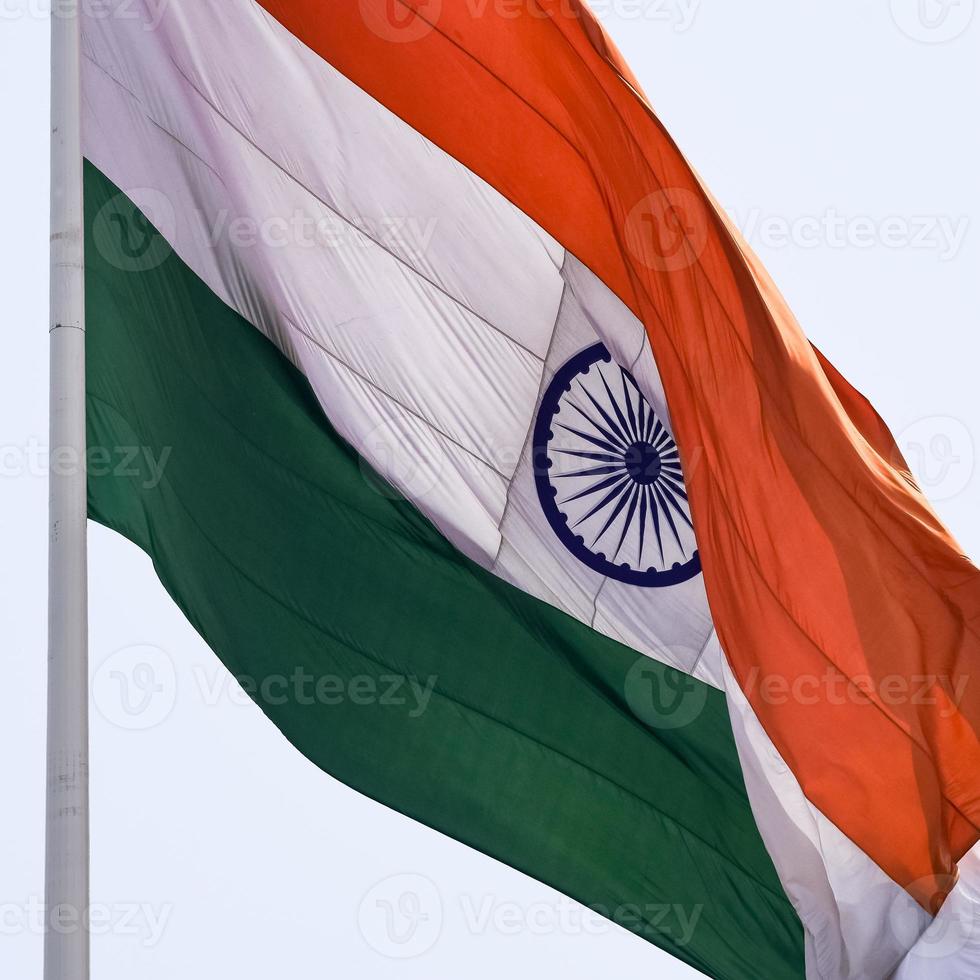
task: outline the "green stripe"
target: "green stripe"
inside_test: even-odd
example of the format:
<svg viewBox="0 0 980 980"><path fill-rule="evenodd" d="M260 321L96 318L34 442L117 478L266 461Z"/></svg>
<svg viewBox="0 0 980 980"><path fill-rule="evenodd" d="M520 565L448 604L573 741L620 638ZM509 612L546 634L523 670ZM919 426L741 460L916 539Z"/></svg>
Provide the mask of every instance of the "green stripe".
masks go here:
<svg viewBox="0 0 980 980"><path fill-rule="evenodd" d="M232 673L273 684L252 694L264 712L307 757L347 785L523 871L598 910L710 975L731 980L803 977L802 928L777 879L750 812L722 694L646 659L489 574L462 556L408 503L391 494L326 422L306 381L259 332L223 304L181 261L158 242L143 254L138 248L146 220L96 169L86 168L89 452L146 446L157 460L169 450L163 481L94 467L89 483L89 514L149 552L162 583ZM386 696L394 677L436 684L425 711L417 697ZM677 704L655 717L645 705L655 685ZM273 855L278 828L255 854ZM324 678L319 697L311 679Z"/></svg>

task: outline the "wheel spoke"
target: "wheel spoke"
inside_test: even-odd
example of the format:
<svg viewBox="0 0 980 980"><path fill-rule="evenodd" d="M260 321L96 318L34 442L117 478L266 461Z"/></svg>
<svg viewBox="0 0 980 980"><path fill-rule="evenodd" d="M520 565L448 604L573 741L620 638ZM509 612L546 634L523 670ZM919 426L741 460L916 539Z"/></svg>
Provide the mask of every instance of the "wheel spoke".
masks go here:
<svg viewBox="0 0 980 980"><path fill-rule="evenodd" d="M655 533L659 549L661 562L665 560L661 530L659 512L659 507L654 497L650 486L646 486L644 491L649 500L649 507L654 526Z"/></svg>
<svg viewBox="0 0 980 980"><path fill-rule="evenodd" d="M602 528L592 541L593 548L610 527L622 511L636 486L634 485L626 484L619 492L618 500L616 504Z"/></svg>
<svg viewBox="0 0 980 980"><path fill-rule="evenodd" d="M621 480L629 480L628 474L620 473L601 481L570 497L564 499L560 502L561 506L601 491Z"/></svg>
<svg viewBox="0 0 980 980"><path fill-rule="evenodd" d="M627 512L625 517L621 534L613 558L617 558L622 548L628 532L631 526L641 488L639 484L634 484L630 492L630 500Z"/></svg>
<svg viewBox="0 0 980 980"><path fill-rule="evenodd" d="M686 501L688 498L686 491L680 486L675 485L669 474L661 473L659 479L660 485L668 489L678 496L682 498Z"/></svg>
<svg viewBox="0 0 980 980"><path fill-rule="evenodd" d="M615 451L620 452L625 451L626 445L620 437L610 432L602 426L592 417L576 404L569 402L570 407L577 412L598 432L611 444L615 447Z"/></svg>
<svg viewBox="0 0 980 980"><path fill-rule="evenodd" d="M646 398L632 373L616 363L602 343L595 343L558 368L542 399L541 413L534 427L534 478L547 519L560 540L583 563L611 579L640 586L666 586L686 581L701 572L683 466L676 440L664 420ZM543 442L536 436L544 428Z"/></svg>
<svg viewBox="0 0 980 980"><path fill-rule="evenodd" d="M599 511L609 504L609 502L622 492L629 482L629 478L625 478L621 483L616 486L597 504L586 514L572 526L577 527L593 516Z"/></svg>
<svg viewBox="0 0 980 980"><path fill-rule="evenodd" d="M638 564L642 566L643 562L643 552L646 526L647 510L647 499L646 486L639 488L640 511L639 522L639 543Z"/></svg>
<svg viewBox="0 0 980 980"><path fill-rule="evenodd" d="M622 450L608 443L572 427L566 425L562 423L558 423L559 427L581 438L590 443L608 451L618 456L622 455Z"/></svg>
<svg viewBox="0 0 980 980"><path fill-rule="evenodd" d="M693 530L693 525L688 515L684 509L677 501L673 494L667 487L660 485L658 489L666 498L668 502L674 509L680 518Z"/></svg>
<svg viewBox="0 0 980 980"><path fill-rule="evenodd" d="M654 485L654 491L660 504L663 515L667 522L672 532L678 547L683 553L684 550L677 529L668 505L664 499L663 493L660 488Z"/></svg>
<svg viewBox="0 0 980 980"><path fill-rule="evenodd" d="M606 437L612 439L620 439L625 450L628 444L628 437L619 427L615 421L580 381L579 386L614 435L605 432ZM569 403L577 410L599 431L603 431L601 426L580 408L573 403Z"/></svg>
<svg viewBox="0 0 980 980"><path fill-rule="evenodd" d="M621 377L623 390L623 394L629 419L630 432L635 442L640 440L640 429L638 426L638 419L633 407L632 399L629 393L629 389L626 372L621 368ZM640 407L642 411L642 396L640 402Z"/></svg>
<svg viewBox="0 0 980 980"><path fill-rule="evenodd" d="M603 462L621 462L623 457L619 454L614 455L610 454L602 454L591 452L561 449L558 449L554 451L561 454L575 457Z"/></svg>
<svg viewBox="0 0 980 980"><path fill-rule="evenodd" d="M579 477L601 475L607 475L614 472L626 471L625 463L619 463L619 464L600 466L588 469L556 474L556 478L560 478L565 479L575 477Z"/></svg>
<svg viewBox="0 0 980 980"><path fill-rule="evenodd" d="M633 433L616 399L613 395L605 377L601 370L599 370L599 376L608 397L609 401L620 424L620 428L624 435L624 441L628 442L633 441Z"/></svg>

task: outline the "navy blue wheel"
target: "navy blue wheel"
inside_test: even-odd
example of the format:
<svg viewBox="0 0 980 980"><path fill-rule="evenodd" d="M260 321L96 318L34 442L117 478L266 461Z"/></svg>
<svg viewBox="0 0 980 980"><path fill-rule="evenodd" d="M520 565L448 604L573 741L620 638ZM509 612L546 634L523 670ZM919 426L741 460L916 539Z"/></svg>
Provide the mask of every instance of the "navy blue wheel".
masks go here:
<svg viewBox="0 0 980 980"><path fill-rule="evenodd" d="M678 449L671 435L643 395L631 373L614 363L605 345L598 343L579 352L557 371L545 393L533 431L533 458L536 488L543 511L559 540L579 561L605 576L643 588L676 585L699 575L701 568Z"/></svg>

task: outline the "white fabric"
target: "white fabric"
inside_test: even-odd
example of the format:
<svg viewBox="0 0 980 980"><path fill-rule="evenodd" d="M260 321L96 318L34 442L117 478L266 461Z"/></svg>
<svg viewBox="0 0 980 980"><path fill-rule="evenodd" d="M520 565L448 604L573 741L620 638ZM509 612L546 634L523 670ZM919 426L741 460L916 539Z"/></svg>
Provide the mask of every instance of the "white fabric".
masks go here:
<svg viewBox="0 0 980 980"><path fill-rule="evenodd" d="M727 693L748 790L764 838L807 931L808 976L823 979L870 977L893 965L928 923L906 894L808 803L732 679L714 634L701 576L668 588L645 589L602 577L564 550L544 518L531 475L530 433L543 390L567 358L600 340L634 377L669 431L670 420L660 379L641 324L601 282L509 202L322 61L250 0L172 0L153 32L137 16L84 18L84 136L86 157L149 213L181 258L229 305L262 331L305 373L333 425L375 470L414 502L457 547L487 568L634 649L687 671ZM889 921L897 907L913 929L891 938Z"/></svg>
<svg viewBox="0 0 980 980"><path fill-rule="evenodd" d="M629 366L669 428L662 386L641 324L602 283L504 198L303 47L255 4L239 0L222 8L178 2L152 34L135 19L98 19L85 23L85 153L101 171L140 202L141 187L170 204L159 224L178 254L226 302L263 331L305 373L332 423L369 464L418 505L460 550L510 581L640 651L716 684L696 663L712 628L701 577L669 590L641 590L607 580L564 551L546 524L529 473L529 434L543 384L571 354L602 339L619 362ZM318 246L283 228L298 215L327 226L337 236ZM414 241L378 233L393 216L410 218L431 237ZM282 77L290 77L290 99L282 98ZM317 126L307 122L315 105ZM399 161L381 170L379 160Z"/></svg>
<svg viewBox="0 0 980 980"><path fill-rule="evenodd" d="M492 570L532 593L561 607L608 636L719 687L718 677L700 667L700 655L713 629L701 575L669 588L641 588L614 580L586 567L558 542L539 502L533 479L531 451L526 447L511 487L501 528L502 544ZM567 287L543 373L542 389L550 383L556 369L578 352L602 339L617 363L630 369L660 418L670 427L660 378L642 325L613 293L574 257L568 255L561 273ZM631 534L626 547L635 539Z"/></svg>
<svg viewBox="0 0 980 980"><path fill-rule="evenodd" d="M894 976L894 980L976 980L980 975L980 846L959 862L959 882L937 916L906 958ZM911 935L916 927L915 923L900 917L896 919L897 928L906 936Z"/></svg>
<svg viewBox="0 0 980 980"><path fill-rule="evenodd" d="M556 266L563 252L515 208L501 208L489 189L309 53L254 4L239 2L223 4L175 3L154 33L133 19L87 19L84 33L85 143L87 156L120 187L161 191L172 209L172 229L163 229L179 254L223 300L263 331L306 374L339 431L357 447L373 442L377 454L364 453L389 479L408 472L420 506L464 552L483 561L497 552L508 470L506 453L521 444L562 289ZM429 243L401 242L385 221L411 218L432 231ZM322 230L318 244L293 231L279 237L280 222L299 219ZM383 175L376 174L377 159L399 161ZM290 97L283 97L283 76L290 77ZM308 125L311 108L316 107L318 126Z"/></svg>
<svg viewBox="0 0 980 980"><path fill-rule="evenodd" d="M771 742L719 649L718 658L721 664L737 746L753 812L784 887L805 926L808 976L814 980L887 978L930 923L928 914L807 800L794 775Z"/></svg>

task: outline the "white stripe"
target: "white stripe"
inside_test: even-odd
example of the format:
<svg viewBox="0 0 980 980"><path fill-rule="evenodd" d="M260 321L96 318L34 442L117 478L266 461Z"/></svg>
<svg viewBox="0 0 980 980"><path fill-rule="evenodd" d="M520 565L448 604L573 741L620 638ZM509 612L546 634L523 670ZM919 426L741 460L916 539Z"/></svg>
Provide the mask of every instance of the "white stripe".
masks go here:
<svg viewBox="0 0 980 980"><path fill-rule="evenodd" d="M701 577L667 588L638 588L588 569L557 541L538 500L531 473L530 435L541 394L569 356L601 340L633 375L661 419L670 427L662 386L642 326L617 297L514 206L310 52L250 0L228 0L220 5L172 0L155 31L145 31L138 17L85 20L85 155L148 211L184 261L229 305L264 332L305 373L332 423L370 465L419 506L458 548L506 579L651 657L679 667L728 692L748 789L764 839L808 932L808 974L825 980L866 976L903 948L886 937L892 906L907 907L908 896L810 806L735 685L714 636ZM282 224L297 217L325 232L314 244Z"/></svg>
<svg viewBox="0 0 980 980"><path fill-rule="evenodd" d="M642 588L616 581L586 567L556 540L555 534L544 515L533 482L533 459L527 447L509 491L507 508L501 527L503 541L493 570L528 591L563 608L601 632L720 688L720 678L700 665L700 655L713 629L701 576L668 588ZM660 378L642 325L616 296L573 256L567 257L562 273L567 289L545 367L541 387L549 385L556 369L578 352L602 340L617 363L630 369L660 418L670 425ZM631 534L623 550L637 541ZM665 546L670 549L670 536L665 532Z"/></svg>
<svg viewBox="0 0 980 980"><path fill-rule="evenodd" d="M173 227L164 229L179 254L221 298L269 336L308 377L339 431L356 446L364 446L380 419L389 419L389 459L370 459L391 480L410 473L422 507L463 551L480 560L496 554L511 448L525 436L525 406L535 400L541 360L563 288L555 266L562 253L515 209L499 209L475 178L389 117L374 113L376 127L355 131L343 119L371 119L372 100L310 56L319 74L293 71L300 85L288 103L305 109L290 121L301 139L282 143L282 86L270 84L304 49L253 5L237 3L239 17L227 6L177 4L152 35L131 20L88 20L85 33L86 154L123 188L150 187L163 192L173 209ZM424 250L385 234L385 221L393 217L434 223L433 239ZM214 100L212 78L223 79L233 95L214 111L185 79L187 73ZM401 162L385 184L371 173L370 161L378 155ZM429 195L410 194L408 176L422 171L433 176ZM270 157L278 153L294 162L305 151L311 159L291 177ZM184 51L187 38L221 38L214 53ZM259 105L275 92L275 106L245 122L239 103ZM273 242L283 220L308 230ZM314 105L325 114L313 137L306 114ZM481 270L463 290L456 280L468 269ZM251 68L230 86L237 63ZM377 190L352 178L368 173ZM469 245L464 261L455 251L461 240ZM461 219L451 203L467 202Z"/></svg>
<svg viewBox="0 0 980 980"><path fill-rule="evenodd" d="M97 19L85 24L86 154L120 188L151 188L171 204L162 228L182 259L226 302L263 331L305 373L332 423L375 469L417 504L458 548L485 566L617 639L675 666L692 670L712 628L701 577L671 590L640 590L606 580L559 547L541 512L530 472L528 437L542 387L568 355L602 338L618 361L630 367L668 426L663 389L641 324L609 290L504 198L303 47L255 4L240 0L221 9L177 2L154 33L142 31L139 20ZM281 228L297 216L340 232L340 247L314 246ZM390 216L411 217L433 233L425 245L379 233ZM294 85L287 100L269 79L285 77ZM381 171L378 160L399 162Z"/></svg>
<svg viewBox="0 0 980 980"><path fill-rule="evenodd" d="M806 928L808 978L815 980L887 978L929 924L929 917L904 889L900 888L806 799L799 784L762 727L729 666L719 651L736 741L754 814L786 891Z"/></svg>
<svg viewBox="0 0 980 980"><path fill-rule="evenodd" d="M910 952L895 975L893 980L976 980L980 975L980 845L959 863L959 881L938 915Z"/></svg>

